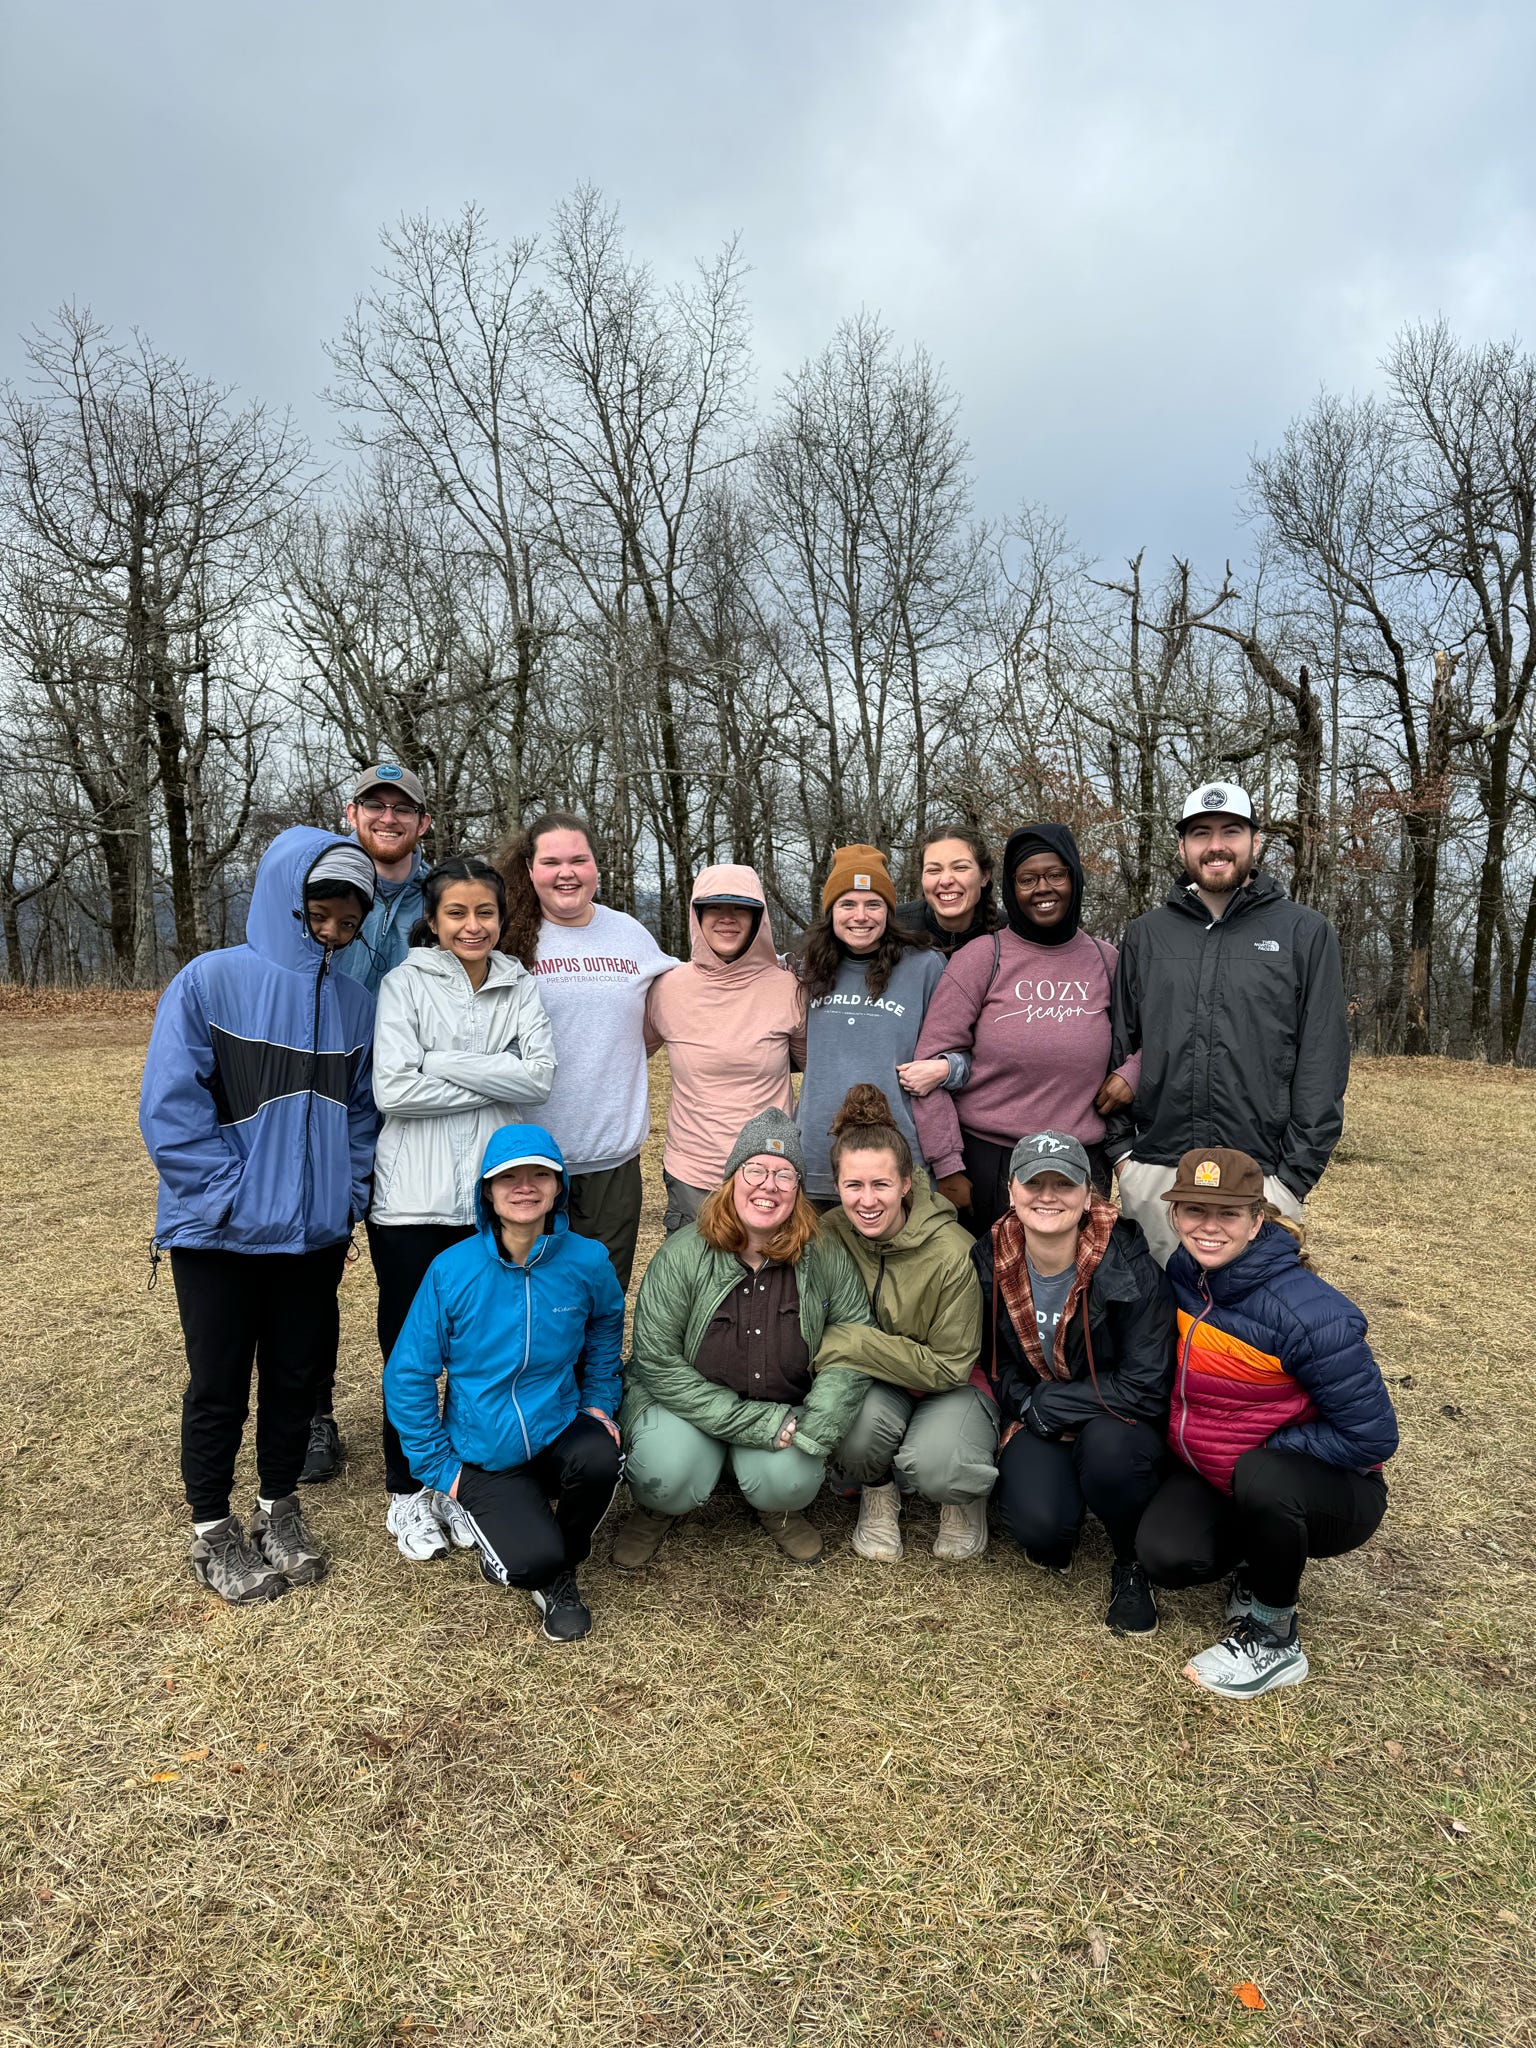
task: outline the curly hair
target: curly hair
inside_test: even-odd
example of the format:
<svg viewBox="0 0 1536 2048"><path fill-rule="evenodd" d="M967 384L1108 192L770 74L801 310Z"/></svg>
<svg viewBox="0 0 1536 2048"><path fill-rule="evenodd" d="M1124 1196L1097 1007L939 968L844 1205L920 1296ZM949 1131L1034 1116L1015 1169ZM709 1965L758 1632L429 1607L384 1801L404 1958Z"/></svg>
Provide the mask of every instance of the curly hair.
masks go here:
<svg viewBox="0 0 1536 2048"><path fill-rule="evenodd" d="M435 947L440 944L432 924L444 892L454 883L479 882L488 886L496 896L503 922L506 914L506 893L503 878L496 868L480 857L468 856L445 859L428 872L422 882L423 913L410 926L407 942L411 948Z"/></svg>
<svg viewBox="0 0 1536 2048"><path fill-rule="evenodd" d="M910 1179L915 1168L910 1143L895 1124L889 1100L881 1089L871 1083L857 1083L850 1087L828 1128L832 1140L830 1156L834 1179L846 1152L889 1152L901 1177Z"/></svg>
<svg viewBox="0 0 1536 2048"><path fill-rule="evenodd" d="M735 1208L733 1176L705 1198L695 1220L699 1234L712 1250L738 1254L747 1248L747 1230ZM796 1265L819 1231L819 1218L801 1188L797 1192L793 1211L765 1246L766 1256L776 1263Z"/></svg>
<svg viewBox="0 0 1536 2048"><path fill-rule="evenodd" d="M806 930L801 945L797 967L808 1006L831 994L841 967L845 960L856 958L865 961L865 989L871 1002L881 998L900 959L909 951L930 949L934 942L928 932L914 932L898 925L888 908L886 928L876 945L868 954L854 955L833 930L830 910L822 912Z"/></svg>
<svg viewBox="0 0 1536 2048"><path fill-rule="evenodd" d="M512 834L495 851L493 859L505 887L506 907L498 949L533 971L544 912L532 883L531 866L540 837L552 831L578 832L585 840L596 862L601 863L599 846L589 821L576 813L558 810L546 811Z"/></svg>
<svg viewBox="0 0 1536 2048"><path fill-rule="evenodd" d="M982 874L982 886L977 907L977 915L986 921L988 928L995 928L1000 919L993 885L994 858L979 829L963 822L941 824L925 834L918 850L918 887L921 894L921 871L928 847L945 840L958 840L966 845Z"/></svg>

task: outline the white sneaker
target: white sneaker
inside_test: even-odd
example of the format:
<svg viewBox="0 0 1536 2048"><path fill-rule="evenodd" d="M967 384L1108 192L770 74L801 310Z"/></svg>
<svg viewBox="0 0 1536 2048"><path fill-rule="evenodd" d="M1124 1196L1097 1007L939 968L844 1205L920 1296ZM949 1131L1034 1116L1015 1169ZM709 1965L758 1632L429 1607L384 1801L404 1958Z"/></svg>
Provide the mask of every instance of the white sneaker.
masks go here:
<svg viewBox="0 0 1536 2048"><path fill-rule="evenodd" d="M946 1561L970 1561L984 1554L988 1541L987 1502L982 1499L962 1503L941 1505L939 1528L933 1547L933 1556Z"/></svg>
<svg viewBox="0 0 1536 2048"><path fill-rule="evenodd" d="M434 1508L434 1496L431 1490L423 1488L413 1494L392 1494L385 1527L396 1539L400 1555L411 1561L431 1561L448 1557L449 1546Z"/></svg>
<svg viewBox="0 0 1536 2048"><path fill-rule="evenodd" d="M899 1524L900 1508L900 1492L894 1481L881 1486L864 1486L861 1490L860 1509L851 1541L855 1553L872 1561L895 1562L902 1557L903 1547Z"/></svg>
<svg viewBox="0 0 1536 2048"><path fill-rule="evenodd" d="M475 1549L477 1540L470 1519L454 1498L446 1492L438 1491L431 1495L434 1512L442 1529L453 1546L460 1549Z"/></svg>
<svg viewBox="0 0 1536 2048"><path fill-rule="evenodd" d="M1184 1667L1184 1676L1204 1688L1229 1698L1251 1698L1281 1687L1297 1685L1307 1677L1309 1665L1298 1639L1295 1614L1283 1639L1249 1615L1237 1621L1226 1639L1199 1654Z"/></svg>

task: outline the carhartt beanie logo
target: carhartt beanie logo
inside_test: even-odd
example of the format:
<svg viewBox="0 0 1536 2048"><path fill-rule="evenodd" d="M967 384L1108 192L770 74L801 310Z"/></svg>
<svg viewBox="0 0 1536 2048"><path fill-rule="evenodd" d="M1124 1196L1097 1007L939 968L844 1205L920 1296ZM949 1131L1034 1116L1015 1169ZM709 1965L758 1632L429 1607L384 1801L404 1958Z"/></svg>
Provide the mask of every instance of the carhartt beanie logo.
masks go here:
<svg viewBox="0 0 1536 2048"><path fill-rule="evenodd" d="M744 1162L758 1155L780 1156L792 1166L803 1184L805 1167L801 1134L793 1119L777 1108L769 1108L762 1111L743 1127L727 1160L722 1178L728 1182Z"/></svg>

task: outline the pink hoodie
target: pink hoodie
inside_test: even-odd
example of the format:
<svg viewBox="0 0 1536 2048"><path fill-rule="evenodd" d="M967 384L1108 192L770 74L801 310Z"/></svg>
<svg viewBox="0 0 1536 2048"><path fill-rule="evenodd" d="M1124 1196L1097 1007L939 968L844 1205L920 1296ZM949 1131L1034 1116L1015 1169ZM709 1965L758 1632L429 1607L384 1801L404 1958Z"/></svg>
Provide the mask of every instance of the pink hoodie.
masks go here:
<svg viewBox="0 0 1536 2048"><path fill-rule="evenodd" d="M791 1065L804 1067L805 1009L799 978L778 964L762 884L750 866L723 865L702 870L695 882L691 900L692 958L652 983L646 1005L647 1050L666 1044L673 1079L663 1161L668 1173L690 1187L709 1189L721 1184L726 1159L744 1124L768 1106L792 1113ZM764 905L757 931L744 953L734 962L722 962L703 936L694 907L702 897L736 895Z"/></svg>

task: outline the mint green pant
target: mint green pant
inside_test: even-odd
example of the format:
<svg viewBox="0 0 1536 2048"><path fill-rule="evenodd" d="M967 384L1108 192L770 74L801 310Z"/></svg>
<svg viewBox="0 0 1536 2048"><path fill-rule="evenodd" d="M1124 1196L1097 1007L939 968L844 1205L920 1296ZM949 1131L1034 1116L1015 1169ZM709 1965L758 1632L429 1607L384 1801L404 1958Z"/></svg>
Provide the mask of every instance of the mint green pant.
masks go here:
<svg viewBox="0 0 1536 2048"><path fill-rule="evenodd" d="M894 1479L904 1492L915 1492L937 1504L958 1504L988 1497L995 1483L999 1427L996 1407L971 1384L917 1397L885 1382L873 1381L857 1416L837 1450L836 1464L841 1475L864 1486L883 1485Z"/></svg>
<svg viewBox="0 0 1536 2048"><path fill-rule="evenodd" d="M677 1517L701 1506L711 1495L729 1458L736 1479L750 1506L762 1512L780 1513L805 1508L820 1489L826 1462L791 1447L782 1450L739 1447L711 1437L658 1404L652 1404L626 1433L626 1480L636 1504L654 1513Z"/></svg>

